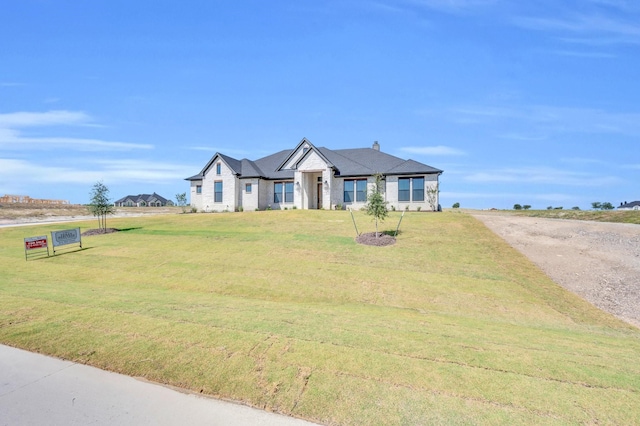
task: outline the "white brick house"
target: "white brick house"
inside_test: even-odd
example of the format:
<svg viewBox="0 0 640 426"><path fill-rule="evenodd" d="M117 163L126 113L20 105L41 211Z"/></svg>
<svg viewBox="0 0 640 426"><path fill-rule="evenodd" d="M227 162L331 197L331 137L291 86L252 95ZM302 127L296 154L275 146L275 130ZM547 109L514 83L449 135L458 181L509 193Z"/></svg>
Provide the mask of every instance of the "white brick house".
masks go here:
<svg viewBox="0 0 640 426"><path fill-rule="evenodd" d="M370 148L332 150L325 148L318 148L305 138L294 149L282 151L254 161L246 159L239 160L217 153L209 160L200 173L187 179L190 183L190 205L201 211L219 211L279 209L334 209L338 207L359 209L366 204L368 193L374 189L376 173L383 176L383 191L390 208L417 210L437 210L439 205L438 184L442 170L411 160L406 160L381 152L377 142Z"/></svg>

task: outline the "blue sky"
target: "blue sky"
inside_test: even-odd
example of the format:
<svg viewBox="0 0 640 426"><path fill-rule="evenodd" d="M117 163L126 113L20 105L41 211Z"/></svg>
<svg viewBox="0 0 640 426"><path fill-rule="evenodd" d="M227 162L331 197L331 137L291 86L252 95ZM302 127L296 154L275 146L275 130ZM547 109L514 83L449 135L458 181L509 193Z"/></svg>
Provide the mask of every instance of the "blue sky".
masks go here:
<svg viewBox="0 0 640 426"><path fill-rule="evenodd" d="M316 145L334 149L368 147L377 139L383 151L442 169L441 198L442 207L510 208L516 203L540 207L589 208L594 200L613 204L640 199L640 2L628 0L543 0L530 2L499 0L346 0L237 1L6 0L2 3L0 39L0 192L88 203L92 184L103 180L114 200L128 194L156 192L168 198L189 190L185 178L198 173L216 151L238 158L255 159L296 145L304 136Z"/></svg>

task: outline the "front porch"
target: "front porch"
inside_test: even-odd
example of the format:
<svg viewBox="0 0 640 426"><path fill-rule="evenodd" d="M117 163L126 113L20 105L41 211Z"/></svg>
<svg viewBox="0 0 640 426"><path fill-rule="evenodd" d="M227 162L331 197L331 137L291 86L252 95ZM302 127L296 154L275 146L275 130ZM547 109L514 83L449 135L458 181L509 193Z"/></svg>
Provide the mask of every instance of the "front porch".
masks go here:
<svg viewBox="0 0 640 426"><path fill-rule="evenodd" d="M315 170L313 171L297 171L295 174L295 207L301 209L331 209L332 205L330 196L331 192L331 178L325 170Z"/></svg>

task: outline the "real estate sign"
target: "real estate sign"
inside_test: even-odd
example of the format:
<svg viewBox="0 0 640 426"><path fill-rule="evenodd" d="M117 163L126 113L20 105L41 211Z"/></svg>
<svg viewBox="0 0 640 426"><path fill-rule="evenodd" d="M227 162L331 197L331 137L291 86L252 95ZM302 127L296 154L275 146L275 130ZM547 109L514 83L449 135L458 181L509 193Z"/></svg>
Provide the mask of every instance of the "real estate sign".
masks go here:
<svg viewBox="0 0 640 426"><path fill-rule="evenodd" d="M29 252L33 250L41 250L37 252L33 252L33 255L37 255L44 254L45 249L48 257L49 255L48 240L46 235L43 236L39 236L31 237L24 238L25 259L27 260L29 256Z"/></svg>
<svg viewBox="0 0 640 426"><path fill-rule="evenodd" d="M55 247L72 244L78 243L82 248L80 228L73 228L75 229L70 229L58 231L52 231L51 233L54 250L55 255Z"/></svg>
<svg viewBox="0 0 640 426"><path fill-rule="evenodd" d="M47 243L47 237L46 235L44 236L39 236L26 238L24 239L25 245L25 250L29 250L47 248L48 244Z"/></svg>

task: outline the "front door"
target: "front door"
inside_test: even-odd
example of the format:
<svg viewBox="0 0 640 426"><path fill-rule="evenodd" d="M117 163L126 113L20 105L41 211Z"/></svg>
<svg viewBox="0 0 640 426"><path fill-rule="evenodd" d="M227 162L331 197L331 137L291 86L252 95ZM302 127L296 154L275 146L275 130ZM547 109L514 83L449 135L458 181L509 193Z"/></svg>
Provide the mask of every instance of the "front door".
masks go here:
<svg viewBox="0 0 640 426"><path fill-rule="evenodd" d="M321 209L323 205L322 192L322 183L318 183L317 186L317 209Z"/></svg>

